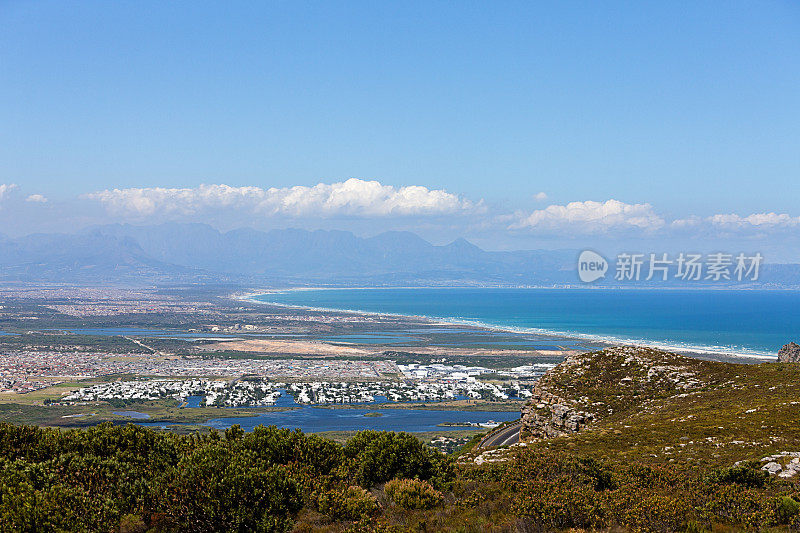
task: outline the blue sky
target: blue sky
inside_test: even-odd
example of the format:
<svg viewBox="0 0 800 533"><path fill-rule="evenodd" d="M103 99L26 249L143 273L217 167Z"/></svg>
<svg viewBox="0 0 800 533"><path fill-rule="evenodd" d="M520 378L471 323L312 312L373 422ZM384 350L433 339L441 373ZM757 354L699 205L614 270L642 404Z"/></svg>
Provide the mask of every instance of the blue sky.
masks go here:
<svg viewBox="0 0 800 533"><path fill-rule="evenodd" d="M580 213L600 209L636 221L595 225L587 234L625 240L637 226L671 239L692 220L713 243L721 223L729 238L757 238L774 247L798 234L800 160L800 5L795 2L477 2L43 2L0 1L0 184L15 185L0 193L0 233L13 234L115 221L214 220L219 225L341 227L362 232L410 228L435 240L462 235L501 247L534 246L546 236L554 246L577 230L569 203L578 201ZM266 189L344 183L351 178L378 182L396 192L415 185L459 197L438 210L429 206L436 198L420 197L429 210L387 208L351 207L339 212L255 210L244 217L241 203L203 203L200 184ZM144 189L189 190L154 201ZM170 196L194 195L200 203L175 207ZM126 209L123 203L133 197L150 202L145 210ZM131 188L122 199L96 193ZM714 224L710 216L740 216Z"/></svg>

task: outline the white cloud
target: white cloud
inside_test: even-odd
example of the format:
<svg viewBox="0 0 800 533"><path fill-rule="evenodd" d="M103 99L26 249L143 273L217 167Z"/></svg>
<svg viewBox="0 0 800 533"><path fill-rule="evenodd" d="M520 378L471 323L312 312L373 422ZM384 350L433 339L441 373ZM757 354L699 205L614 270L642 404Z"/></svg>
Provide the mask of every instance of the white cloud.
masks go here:
<svg viewBox="0 0 800 533"><path fill-rule="evenodd" d="M137 188L105 190L89 194L84 197L98 201L110 211L117 213L140 216L159 214L176 214L189 215L217 209L243 209L266 215L283 215L303 217L321 217L341 215L368 217L451 214L471 211L480 206L443 190L432 190L422 186L409 186L397 188L374 181L354 179L330 184L321 183L312 187L304 186L265 189L253 186L233 187L222 184L201 185L195 188Z"/></svg>
<svg viewBox="0 0 800 533"><path fill-rule="evenodd" d="M529 214L519 214L516 221L510 225L509 229L528 229L539 232L592 234L605 233L611 230L637 230L654 231L664 226L664 219L655 212L650 204L628 204L612 199L604 202L588 201L567 203L567 205L551 205L543 209L534 211Z"/></svg>
<svg viewBox="0 0 800 533"><path fill-rule="evenodd" d="M674 229L691 229L697 231L735 233L747 234L755 232L762 233L772 231L779 231L800 226L800 217L794 217L786 213L778 214L772 212L768 213L755 213L745 216L741 216L737 214L717 214L705 217L693 216L675 220L671 224Z"/></svg>
<svg viewBox="0 0 800 533"><path fill-rule="evenodd" d="M540 192L529 197L532 209L513 213L496 206L490 209L482 201L472 202L456 194L416 185L401 187L385 185L379 182L352 178L341 182L279 188L265 188L254 186L237 187L221 184L210 184L187 188L136 188L103 190L82 196L98 203L113 215L132 218L161 217L236 221L234 225L244 220L257 224L258 217L333 218L350 216L352 223L373 225L372 219L383 218L388 221L373 223L376 228L386 229L411 222L426 224L425 228L444 228L461 233L473 231L488 232L518 230L517 236L542 236L557 237L591 235L624 238L635 236L731 238L761 236L771 233L796 232L800 225L800 217L782 213L692 215L677 219L663 216L649 203L630 204L613 199L602 201L578 201L565 204L542 205L541 209L534 209L534 202L545 202L548 194ZM30 195L28 201L47 201L42 195ZM13 186L0 186L0 198ZM423 222L414 217L431 217Z"/></svg>
<svg viewBox="0 0 800 533"><path fill-rule="evenodd" d="M778 227L788 227L800 225L800 217L792 217L787 214L778 214L771 212L769 213L755 213L744 217L734 214L720 214L714 215L708 218L709 222L715 226L725 228L740 228L747 227L762 228L766 229Z"/></svg>
<svg viewBox="0 0 800 533"><path fill-rule="evenodd" d="M1 201L12 191L18 188L17 184L0 184L0 201Z"/></svg>
<svg viewBox="0 0 800 533"><path fill-rule="evenodd" d="M45 203L49 200L46 197L40 194L32 194L34 195L30 195L26 198L26 202L41 203Z"/></svg>

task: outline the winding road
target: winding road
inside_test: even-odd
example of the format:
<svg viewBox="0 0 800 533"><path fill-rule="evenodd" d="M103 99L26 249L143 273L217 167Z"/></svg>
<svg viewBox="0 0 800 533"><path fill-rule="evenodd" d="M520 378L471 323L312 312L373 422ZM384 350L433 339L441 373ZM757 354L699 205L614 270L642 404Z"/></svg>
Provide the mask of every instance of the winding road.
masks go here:
<svg viewBox="0 0 800 533"><path fill-rule="evenodd" d="M481 448L510 445L519 442L520 425L521 421L517 421L509 425L494 431L489 434L481 440L477 447Z"/></svg>

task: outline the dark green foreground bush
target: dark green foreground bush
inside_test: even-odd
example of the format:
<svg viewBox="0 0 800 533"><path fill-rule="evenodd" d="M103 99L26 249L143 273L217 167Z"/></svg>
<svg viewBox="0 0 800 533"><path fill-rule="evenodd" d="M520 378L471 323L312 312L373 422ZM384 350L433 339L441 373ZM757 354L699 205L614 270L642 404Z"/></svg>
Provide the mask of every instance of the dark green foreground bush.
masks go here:
<svg viewBox="0 0 800 533"><path fill-rule="evenodd" d="M359 518L377 511L377 503L363 488L401 475L446 482L453 472L450 463L441 453L425 448L416 438L406 434L363 432L345 446L298 431L260 427L248 434L235 426L224 433L214 432L185 436L129 425L123 427L106 424L85 430L62 430L0 424L0 531L286 531L303 506L324 503L322 511L346 518Z"/></svg>
<svg viewBox="0 0 800 533"><path fill-rule="evenodd" d="M82 531L127 532L285 531L296 525L300 530L341 532L349 529L392 531L554 531L571 529L637 531L800 530L800 481L769 478L752 462L710 471L691 463L654 464L584 457L566 451L525 449L505 463L458 466L408 433L361 432L344 445L298 431L260 427L248 434L235 426L223 433L214 432L184 436L137 427L104 425L84 430L62 430L0 424L0 531Z"/></svg>

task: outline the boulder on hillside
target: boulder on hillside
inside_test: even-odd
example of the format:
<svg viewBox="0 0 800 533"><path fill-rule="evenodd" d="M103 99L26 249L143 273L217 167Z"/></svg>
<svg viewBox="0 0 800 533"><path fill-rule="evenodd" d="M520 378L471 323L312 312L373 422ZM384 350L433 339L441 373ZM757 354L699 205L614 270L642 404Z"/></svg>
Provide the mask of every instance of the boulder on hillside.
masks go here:
<svg viewBox="0 0 800 533"><path fill-rule="evenodd" d="M778 353L778 362L800 362L800 346L794 342L790 342L781 348Z"/></svg>

